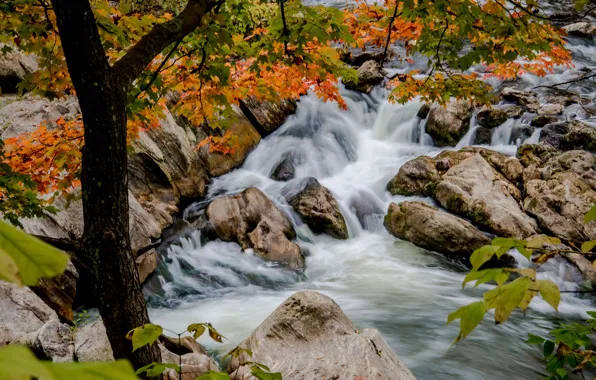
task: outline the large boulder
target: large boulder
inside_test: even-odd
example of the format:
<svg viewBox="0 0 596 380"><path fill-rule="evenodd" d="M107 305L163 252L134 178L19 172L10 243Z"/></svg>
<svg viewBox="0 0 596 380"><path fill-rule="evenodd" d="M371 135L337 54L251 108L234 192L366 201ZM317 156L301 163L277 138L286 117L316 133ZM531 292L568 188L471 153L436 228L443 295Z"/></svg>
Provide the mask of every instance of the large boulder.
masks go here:
<svg viewBox="0 0 596 380"><path fill-rule="evenodd" d="M304 184L304 188L289 198L288 202L300 216L303 221L309 226L312 231L318 234L327 234L337 239L348 239L349 236L345 220L341 212L337 201L328 189L322 186L316 179L311 177L306 180Z"/></svg>
<svg viewBox="0 0 596 380"><path fill-rule="evenodd" d="M374 86L382 82L386 74L385 71L379 63L373 60L369 60L362 64L357 71L357 84L350 80L344 80L345 87L352 90L367 93L371 92Z"/></svg>
<svg viewBox="0 0 596 380"><path fill-rule="evenodd" d="M435 165L435 161L431 158L427 156L421 156L409 161L400 167L398 174L387 183L387 190L394 195L403 195L410 196L414 195L427 196L431 196L434 192L434 190L441 178Z"/></svg>
<svg viewBox="0 0 596 380"><path fill-rule="evenodd" d="M254 379L250 373L250 365L242 364L248 362L257 362L265 364L274 372L280 372L284 379L318 380L323 379L346 379L411 380L415 379L411 372L399 360L377 330L367 329L359 332L357 328L347 317L333 300L322 294L310 291L305 291L293 295L274 311L239 347L252 351L252 357L244 353L237 358L233 359L228 369L233 379Z"/></svg>
<svg viewBox="0 0 596 380"><path fill-rule="evenodd" d="M240 101L240 108L244 114L263 138L276 130L284 123L288 116L295 113L297 106L296 102L292 99L282 100L278 102L261 102L252 96L250 96Z"/></svg>
<svg viewBox="0 0 596 380"><path fill-rule="evenodd" d="M205 373L210 371L219 372L220 368L217 364L199 344L190 337L184 337L180 345L174 343L177 339L162 337L159 345L163 363L177 364L181 363L181 372L177 373L174 369L167 369L164 373L163 380L193 380Z"/></svg>
<svg viewBox="0 0 596 380"><path fill-rule="evenodd" d="M384 223L387 230L393 235L401 239L409 241L418 246L426 249L467 259L472 252L485 245L490 244L490 240L486 236L470 223L458 217L430 206L421 202L403 202L398 205L394 203L390 205Z"/></svg>
<svg viewBox="0 0 596 380"><path fill-rule="evenodd" d="M244 249L253 248L257 254L266 260L282 262L293 268L300 269L304 267L304 259L297 244L290 241L296 237L293 226L287 217L259 190L255 188L248 188L241 193L217 198L210 203L206 211L207 219L215 235L221 240L237 242Z"/></svg>
<svg viewBox="0 0 596 380"><path fill-rule="evenodd" d="M69 261L68 265L64 273L56 277L40 280L37 286L31 287L31 290L37 295L49 306L58 313L59 317L65 321L73 321L74 314L72 309L76 294L76 288L79 275L73 263Z"/></svg>
<svg viewBox="0 0 596 380"><path fill-rule="evenodd" d="M571 151L563 152L551 158L543 164L541 166L538 170L540 177L535 179L549 180L554 174L561 172L571 171L580 176L582 180L594 190L596 190L596 155L586 151L580 150L573 150Z"/></svg>
<svg viewBox="0 0 596 380"><path fill-rule="evenodd" d="M555 236L568 241L581 243L587 240L596 239L596 221L584 224L584 216L596 202L596 193L579 175L572 171L554 173L548 180L538 179L531 180L525 184L527 196L524 201L524 207L527 213L535 217L542 229Z"/></svg>
<svg viewBox="0 0 596 380"><path fill-rule="evenodd" d="M36 295L28 287L19 287L13 284L0 281L0 347L27 334L38 331L44 324L52 320L58 320L58 315Z"/></svg>
<svg viewBox="0 0 596 380"><path fill-rule="evenodd" d="M31 74L37 70L38 66L34 56L25 54L19 51L15 48L4 44L0 44L0 94L7 93L17 93L17 86L27 75Z"/></svg>
<svg viewBox="0 0 596 380"><path fill-rule="evenodd" d="M60 323L58 320L51 320L42 327L37 334L37 346L40 349L33 351L42 351L44 357L55 362L70 362L74 361L74 354L73 331L69 325Z"/></svg>
<svg viewBox="0 0 596 380"><path fill-rule="evenodd" d="M474 154L473 156L462 161L448 170L436 188L435 199L446 209L470 220L475 224L501 236L520 238L524 238L537 234L538 228L535 220L525 214L520 207L519 202L521 195L518 189L493 168L480 154Z"/></svg>
<svg viewBox="0 0 596 380"><path fill-rule="evenodd" d="M467 132L470 126L470 121L473 111L473 106L469 101L461 100L457 100L449 103L444 107L436 105L431 108L426 126L426 131L433 139L437 145L441 147L448 146L455 146Z"/></svg>
<svg viewBox="0 0 596 380"><path fill-rule="evenodd" d="M549 124L542 129L539 140L550 145L559 150L572 150L579 149L596 152L596 129L579 121L573 121L569 122L562 122Z"/></svg>

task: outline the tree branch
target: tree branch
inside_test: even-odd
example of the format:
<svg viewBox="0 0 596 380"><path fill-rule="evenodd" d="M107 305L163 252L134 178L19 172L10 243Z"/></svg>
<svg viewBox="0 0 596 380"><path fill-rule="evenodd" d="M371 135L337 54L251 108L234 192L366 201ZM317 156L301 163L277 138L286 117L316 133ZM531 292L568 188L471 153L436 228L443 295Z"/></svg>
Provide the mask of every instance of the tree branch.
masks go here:
<svg viewBox="0 0 596 380"><path fill-rule="evenodd" d="M169 45L181 39L190 33L200 25L204 15L212 9L218 3L214 0L189 0L187 6L178 16L171 20L157 25L120 59L112 66L121 83L126 89L143 71L158 54Z"/></svg>
<svg viewBox="0 0 596 380"><path fill-rule="evenodd" d="M399 3L396 3L393 14L390 20L388 28L389 29L383 55L383 59L382 59L381 64L381 66L387 57L388 49L390 43L392 31L392 27L393 23L397 16L398 4Z"/></svg>

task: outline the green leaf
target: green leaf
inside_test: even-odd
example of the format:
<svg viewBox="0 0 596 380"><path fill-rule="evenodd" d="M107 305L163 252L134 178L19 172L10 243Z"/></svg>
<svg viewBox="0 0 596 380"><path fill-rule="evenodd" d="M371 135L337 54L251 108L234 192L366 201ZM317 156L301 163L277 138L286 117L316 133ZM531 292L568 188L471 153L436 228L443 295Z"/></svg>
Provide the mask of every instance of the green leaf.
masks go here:
<svg viewBox="0 0 596 380"><path fill-rule="evenodd" d="M505 282L509 278L509 274L502 269L490 269L479 271L472 269L466 276L463 282L463 288L469 282L476 281L474 288L482 284L487 282L494 281L499 285Z"/></svg>
<svg viewBox="0 0 596 380"><path fill-rule="evenodd" d="M230 380L230 378L228 374L224 372L221 372L209 371L198 377L194 380Z"/></svg>
<svg viewBox="0 0 596 380"><path fill-rule="evenodd" d="M151 344L156 341L163 332L162 327L157 325L151 324L146 324L130 331L127 335L127 339L131 339L133 347L133 352L142 347Z"/></svg>
<svg viewBox="0 0 596 380"><path fill-rule="evenodd" d="M470 261L473 267L473 269L477 270L485 263L491 259L498 249L499 248L494 246L486 245L474 251L470 257Z"/></svg>
<svg viewBox="0 0 596 380"><path fill-rule="evenodd" d="M584 218L584 222L587 223L592 222L590 221L596 220L596 205L595 205L585 214Z"/></svg>
<svg viewBox="0 0 596 380"><path fill-rule="evenodd" d="M21 278L19 275L19 271L16 263L11 256L7 254L4 250L0 250L0 280L16 284L22 286Z"/></svg>
<svg viewBox="0 0 596 380"><path fill-rule="evenodd" d="M556 310L558 310L558 306L560 302L560 290L556 284L549 280L537 280L536 284L540 293L541 297L548 303Z"/></svg>
<svg viewBox="0 0 596 380"><path fill-rule="evenodd" d="M544 344L543 349L543 353L545 358L548 358L553 353L555 345L553 341L547 340Z"/></svg>
<svg viewBox="0 0 596 380"><path fill-rule="evenodd" d="M545 247L543 246L557 245L561 244L561 240L555 237L552 237L544 235L539 235L527 241L526 247L528 248L539 249Z"/></svg>
<svg viewBox="0 0 596 380"><path fill-rule="evenodd" d="M507 284L499 286L494 289L489 291L484 294L484 301L486 302L488 310L489 309L495 308L495 322L498 324L503 323L510 315L515 308L521 303L525 296L527 291L534 281L527 277L520 277L515 280Z"/></svg>
<svg viewBox="0 0 596 380"><path fill-rule="evenodd" d="M205 332L206 328L203 323L196 323L188 326L187 329L188 332L193 334L193 337L195 340L199 338Z"/></svg>
<svg viewBox="0 0 596 380"><path fill-rule="evenodd" d="M581 247L582 252L585 253L589 253L595 246L596 248L596 240L592 240L590 241L584 242Z"/></svg>
<svg viewBox="0 0 596 380"><path fill-rule="evenodd" d="M543 344L545 341L545 339L536 335L529 333L528 335L529 339L526 342L526 343L531 344Z"/></svg>
<svg viewBox="0 0 596 380"><path fill-rule="evenodd" d="M260 380L282 380L282 374L278 372L272 373L264 371L256 365L251 367L251 374L256 378Z"/></svg>
<svg viewBox="0 0 596 380"><path fill-rule="evenodd" d="M6 379L39 378L45 380L70 380L74 379L97 380L138 380L130 363L124 360L119 360L114 362L80 363L55 363L38 360L35 356L29 349L22 346L8 346L0 349L0 379Z"/></svg>
<svg viewBox="0 0 596 380"><path fill-rule="evenodd" d="M64 272L68 263L69 256L63 252L40 240L27 234L16 228L0 221L0 264L8 263L8 268L3 267L0 271L0 276L4 279L9 279L14 278L14 267L9 267L13 261L16 264L22 284L30 286L37 285L40 278L49 278L57 276ZM5 257L10 256L11 260Z"/></svg>
<svg viewBox="0 0 596 380"><path fill-rule="evenodd" d="M209 323L206 324L206 325L209 331L209 336L215 341L221 343L223 343L223 339L224 337Z"/></svg>
<svg viewBox="0 0 596 380"><path fill-rule="evenodd" d="M460 318L460 332L454 343L455 343L467 337L478 325L483 319L487 309L484 301L478 301L462 307L448 316L447 324L449 324L455 320Z"/></svg>

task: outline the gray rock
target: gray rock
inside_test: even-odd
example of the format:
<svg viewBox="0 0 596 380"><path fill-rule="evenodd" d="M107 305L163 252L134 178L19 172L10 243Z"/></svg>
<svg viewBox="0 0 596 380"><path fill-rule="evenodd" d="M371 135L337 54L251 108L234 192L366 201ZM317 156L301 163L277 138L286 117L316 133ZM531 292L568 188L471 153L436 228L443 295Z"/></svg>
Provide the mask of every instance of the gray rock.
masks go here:
<svg viewBox="0 0 596 380"><path fill-rule="evenodd" d="M368 93L372 90L374 86L380 83L384 80L386 73L378 62L375 62L374 60L370 60L362 64L357 71L358 79L357 83L347 80L344 81L345 87L348 89L361 92Z"/></svg>
<svg viewBox="0 0 596 380"><path fill-rule="evenodd" d="M477 127L476 132L474 140L474 144L477 145L490 145L492 140L492 130L489 129L484 127Z"/></svg>
<svg viewBox="0 0 596 380"><path fill-rule="evenodd" d="M426 119L430 111L431 107L427 104L426 103L422 105L417 114L417 118L418 117L421 119Z"/></svg>
<svg viewBox="0 0 596 380"><path fill-rule="evenodd" d="M535 129L533 127L523 124L519 124L512 127L510 139L509 144L516 144L522 143L526 140L531 137Z"/></svg>
<svg viewBox="0 0 596 380"><path fill-rule="evenodd" d="M323 379L346 379L411 380L415 377L399 360L386 343L377 330L367 329L359 332L334 301L320 293L305 291L293 295L274 311L239 347L252 350L252 358L245 354L233 359L228 369L233 379L252 379L249 366L241 363L252 361L265 364L274 372L281 372L284 379L318 380Z"/></svg>
<svg viewBox="0 0 596 380"><path fill-rule="evenodd" d="M559 104L542 104L538 110L538 114L541 115L558 115L562 114L564 108L563 105Z"/></svg>
<svg viewBox="0 0 596 380"><path fill-rule="evenodd" d="M270 134L279 128L284 123L288 116L295 113L297 105L295 101L291 99L285 100L281 100L278 102L260 102L254 96L250 96L240 101L240 108L244 114L260 134L264 137Z"/></svg>
<svg viewBox="0 0 596 380"><path fill-rule="evenodd" d="M336 200L329 190L321 185L316 179L311 177L307 179L303 190L291 197L288 202L300 216L303 221L310 227L313 232L320 234L327 234L337 239L348 239L349 236L346 223Z"/></svg>
<svg viewBox="0 0 596 380"><path fill-rule="evenodd" d="M536 221L524 213L518 204L521 197L519 190L494 169L489 164L479 153L450 168L436 188L435 199L446 209L456 214L471 220L474 224L490 230L500 236L523 238L536 234L538 230Z"/></svg>
<svg viewBox="0 0 596 380"><path fill-rule="evenodd" d="M533 118L530 125L539 128L541 128L547 125L552 123L556 123L559 119L555 116L549 115L537 115L537 116Z"/></svg>
<svg viewBox="0 0 596 380"><path fill-rule="evenodd" d="M562 122L549 124L542 129L539 141L549 144L555 148L561 150L573 150L578 149L587 150L592 152L596 152L596 129L579 121Z"/></svg>
<svg viewBox="0 0 596 380"><path fill-rule="evenodd" d="M580 243L589 240L596 239L596 221L584 224L584 216L596 202L596 192L577 174L571 171L554 173L548 180L539 179L531 180L525 184L527 196L524 201L524 210L538 220L540 227L550 234L565 240Z"/></svg>
<svg viewBox="0 0 596 380"><path fill-rule="evenodd" d="M38 65L33 55L27 55L21 52L16 48L12 46L8 46L11 50L4 53L1 50L7 47L5 44L0 44L0 93L17 93L17 86L25 77L25 76L33 73L38 69Z"/></svg>
<svg viewBox="0 0 596 380"><path fill-rule="evenodd" d="M596 25L590 22L579 22L564 26L563 28L568 34L572 35L576 35L585 37L596 36Z"/></svg>
<svg viewBox="0 0 596 380"><path fill-rule="evenodd" d="M426 127L426 131L433 139L437 145L441 147L446 146L455 146L459 141L467 132L470 126L470 120L472 116L473 110L472 104L468 101L459 100L451 102L444 108L438 105L431 107Z"/></svg>
<svg viewBox="0 0 596 380"><path fill-rule="evenodd" d="M293 179L295 176L295 158L292 153L288 153L283 156L281 162L276 166L271 174L270 178L271 178L277 181L287 181Z"/></svg>
<svg viewBox="0 0 596 380"><path fill-rule="evenodd" d="M494 128L499 126L508 120L508 116L506 111L499 109L493 108L489 108L481 111L477 114L477 121L480 126L484 127L489 129Z"/></svg>
<svg viewBox="0 0 596 380"><path fill-rule="evenodd" d="M180 374L172 369L167 369L163 375L164 380L193 380L205 373L209 371L219 372L220 368L217 364L202 348L196 352L182 353L177 354L167 349L164 345L160 344L160 347L163 363L177 364L182 363L181 372Z"/></svg>
<svg viewBox="0 0 596 380"><path fill-rule="evenodd" d="M241 193L217 198L210 203L206 211L207 218L216 236L221 240L237 242L243 249L252 248L264 259L278 261L279 258L285 258L282 262L296 269L304 268L304 260L297 245L290 241L296 237L294 229L288 218L259 190L255 188L248 188Z"/></svg>
<svg viewBox="0 0 596 380"><path fill-rule="evenodd" d="M502 90L501 95L504 100L510 101L515 103L526 108L530 112L536 113L540 107L540 103L535 92L519 90L511 87L507 87Z"/></svg>
<svg viewBox="0 0 596 380"><path fill-rule="evenodd" d="M58 315L27 287L19 287L16 285L0 281L0 346L5 345L14 340L26 334L38 331L43 325L51 320L58 320Z"/></svg>
<svg viewBox="0 0 596 380"><path fill-rule="evenodd" d="M87 325L79 328L75 331L74 338L74 346L76 360L82 362L98 362L113 361L114 359L112 349L109 342L103 322L99 320Z"/></svg>
<svg viewBox="0 0 596 380"><path fill-rule="evenodd" d="M74 362L74 353L73 332L69 325L63 324L56 320L51 320L40 329L37 335L38 346L43 353L44 357L54 362Z"/></svg>
<svg viewBox="0 0 596 380"><path fill-rule="evenodd" d="M394 195L404 195L409 196L413 195L430 196L434 193L434 190L441 178L435 164L433 159L427 156L422 156L409 161L402 165L398 173L387 185L387 190Z"/></svg>
<svg viewBox="0 0 596 380"><path fill-rule="evenodd" d="M401 239L409 241L418 246L426 249L467 259L472 252L485 245L490 244L490 240L486 236L470 223L456 216L437 209L421 202L403 202L398 205L393 202L389 207L388 213L385 218L385 226L391 234Z"/></svg>

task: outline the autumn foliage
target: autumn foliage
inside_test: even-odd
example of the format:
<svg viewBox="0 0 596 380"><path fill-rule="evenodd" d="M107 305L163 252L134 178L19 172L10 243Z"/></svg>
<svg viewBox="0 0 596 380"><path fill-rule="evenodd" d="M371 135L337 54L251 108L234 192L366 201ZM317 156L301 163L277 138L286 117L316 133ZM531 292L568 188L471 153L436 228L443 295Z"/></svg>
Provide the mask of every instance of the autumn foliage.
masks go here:
<svg viewBox="0 0 596 380"><path fill-rule="evenodd" d="M346 106L339 92L338 78L355 77L355 70L340 61L341 53L349 48L376 49L387 54L387 60L428 61L428 70L422 72L412 71L404 78L392 82L391 101L406 102L419 96L424 101L445 103L451 98L473 98L482 104L492 100L492 89L483 81L489 76L512 79L526 72L543 76L560 66L571 66L570 53L565 48L561 33L543 19L536 0L529 0L519 4L514 0L387 0L374 3L358 0L342 11L322 6L305 6L298 0L267 2L248 0L227 0L210 13L198 29L165 49L135 82L128 98L129 139L133 140L145 129L158 127L166 105L166 95L172 100L168 106L172 112L185 117L194 125L208 125L213 128L225 128L234 118L233 106L249 95L260 101L275 101L281 98L297 98L311 90L324 100L337 102L341 108ZM20 85L22 89L46 95L65 96L74 94L51 7L45 0L9 0L0 5L0 42L5 43L3 50L15 48L36 54L41 67ZM36 182L40 193L51 193L77 186L83 142L81 120L58 120L58 128L50 129L43 125L32 134L7 140L4 161L17 172L28 175ZM109 63L114 63L156 25L172 18L177 9L159 15L135 13L125 0L116 8L106 0L91 0L97 24ZM232 137L218 131L202 143L221 153L233 151Z"/></svg>

